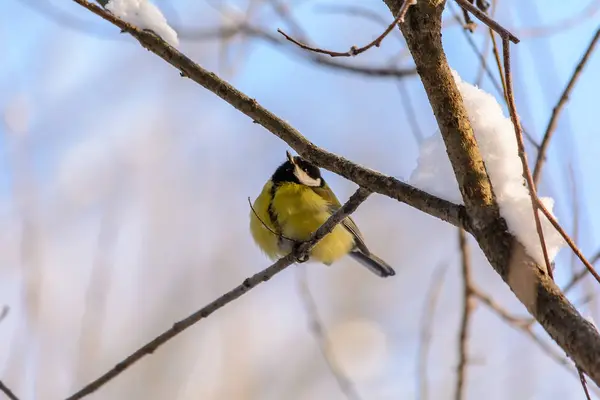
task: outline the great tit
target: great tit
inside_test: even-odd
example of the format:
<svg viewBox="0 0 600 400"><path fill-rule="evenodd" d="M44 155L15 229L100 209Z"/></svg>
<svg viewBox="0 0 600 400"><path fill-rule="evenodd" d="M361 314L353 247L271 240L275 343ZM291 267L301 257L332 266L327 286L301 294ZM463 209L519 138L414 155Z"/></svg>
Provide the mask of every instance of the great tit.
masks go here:
<svg viewBox="0 0 600 400"><path fill-rule="evenodd" d="M287 255L292 251L295 244L309 239L314 232L336 211L342 206L321 175L319 168L299 156L294 157L286 151L287 160L277 168L275 172L265 185L253 205L250 215L250 229L254 240L267 256L274 259ZM386 277L395 275L394 269L381 259L369 251L359 230L352 218L348 217L312 248L309 259L329 265L347 254L379 276Z"/></svg>

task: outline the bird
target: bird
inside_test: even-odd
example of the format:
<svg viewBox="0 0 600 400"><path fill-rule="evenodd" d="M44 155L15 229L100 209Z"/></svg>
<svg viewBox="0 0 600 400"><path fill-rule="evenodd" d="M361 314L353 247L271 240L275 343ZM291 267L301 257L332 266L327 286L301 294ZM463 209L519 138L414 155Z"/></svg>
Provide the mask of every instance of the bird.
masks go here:
<svg viewBox="0 0 600 400"><path fill-rule="evenodd" d="M257 246L272 260L282 257L293 251L296 244L308 240L315 231L334 213L341 208L341 204L322 176L318 167L299 156L293 156L286 150L287 160L280 165L263 187L261 192L252 205L250 215L250 231ZM388 264L369 250L357 225L350 217L347 217L311 249L308 260L319 262L328 266L348 255L380 277L387 277L395 275L395 270Z"/></svg>

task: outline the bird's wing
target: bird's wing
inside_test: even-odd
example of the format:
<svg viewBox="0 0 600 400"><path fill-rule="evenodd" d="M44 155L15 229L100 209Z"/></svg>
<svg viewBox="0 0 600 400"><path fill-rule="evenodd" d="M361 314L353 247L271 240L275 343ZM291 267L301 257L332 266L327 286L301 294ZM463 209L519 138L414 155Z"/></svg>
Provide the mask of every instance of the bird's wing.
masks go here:
<svg viewBox="0 0 600 400"><path fill-rule="evenodd" d="M362 235L356 224L351 217L347 217L341 223L354 237L356 245L360 251L367 255L371 254L365 243ZM311 187L315 192L329 203L330 212L333 213L340 209L342 205L341 204L333 192L326 183L321 187Z"/></svg>

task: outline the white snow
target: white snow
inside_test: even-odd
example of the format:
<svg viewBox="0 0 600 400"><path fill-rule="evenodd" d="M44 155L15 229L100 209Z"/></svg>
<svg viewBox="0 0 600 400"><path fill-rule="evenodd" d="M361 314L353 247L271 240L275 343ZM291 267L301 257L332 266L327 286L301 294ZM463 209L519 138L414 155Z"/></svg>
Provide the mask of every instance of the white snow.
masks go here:
<svg viewBox="0 0 600 400"><path fill-rule="evenodd" d="M177 33L169 26L164 16L158 7L146 0L110 0L106 6L106 9L116 16L142 29L146 29L151 30L172 46L177 47L179 44Z"/></svg>
<svg viewBox="0 0 600 400"><path fill-rule="evenodd" d="M537 232L529 193L524 181L522 164L518 154L518 148L513 125L510 118L504 115L501 107L493 96L461 79L457 73L453 71L454 78L461 93L474 133L500 208L500 213L507 223L509 231L525 246L527 253L541 265L545 264L539 238ZM416 167L411 176L410 183L415 186L437 196L459 204L464 204L441 136L439 132L422 143ZM560 235L543 214L539 211L549 257L551 262L565 243ZM551 213L554 203L553 198L540 198L544 205Z"/></svg>

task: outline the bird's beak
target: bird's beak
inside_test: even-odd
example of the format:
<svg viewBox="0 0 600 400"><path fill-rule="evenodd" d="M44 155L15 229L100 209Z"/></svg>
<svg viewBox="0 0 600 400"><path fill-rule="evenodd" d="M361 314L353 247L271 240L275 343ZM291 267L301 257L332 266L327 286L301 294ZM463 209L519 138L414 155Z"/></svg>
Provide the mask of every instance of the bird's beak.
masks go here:
<svg viewBox="0 0 600 400"><path fill-rule="evenodd" d="M291 164L295 164L294 159L290 152L286 150L286 155L288 160Z"/></svg>

